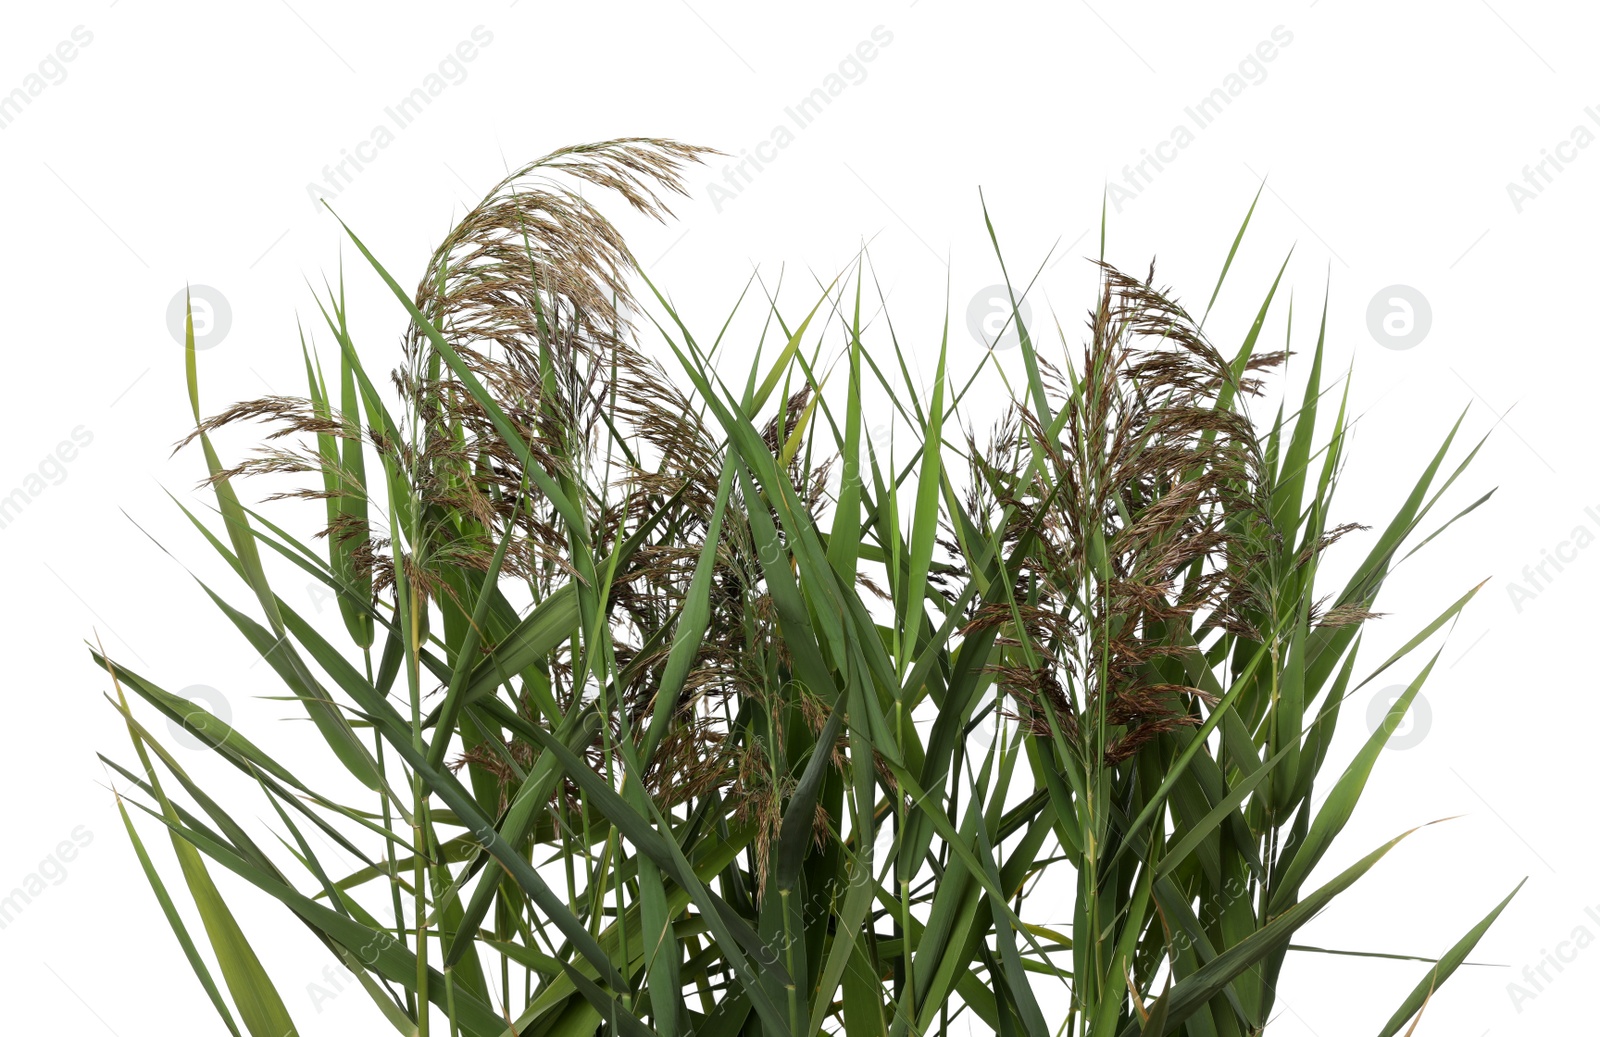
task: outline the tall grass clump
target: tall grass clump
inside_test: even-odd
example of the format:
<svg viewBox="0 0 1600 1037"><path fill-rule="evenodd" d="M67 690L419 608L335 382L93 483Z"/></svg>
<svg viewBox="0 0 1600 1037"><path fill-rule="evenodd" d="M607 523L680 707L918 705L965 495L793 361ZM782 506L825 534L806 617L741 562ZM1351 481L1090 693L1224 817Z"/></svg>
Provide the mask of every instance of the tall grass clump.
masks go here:
<svg viewBox="0 0 1600 1037"><path fill-rule="evenodd" d="M769 298L748 372L714 364L734 319L712 338L697 335L634 266L622 238L580 187L661 219L701 150L661 140L624 140L558 151L510 175L451 231L408 294L351 232L349 238L410 317L392 375L375 377L352 340L342 283L320 297L324 350L301 343L308 389L202 414L192 336L186 356L193 429L216 508L188 515L243 588L198 588L281 680L285 711L310 718L291 755L272 756L213 714L94 649L135 759L107 759L138 861L201 987L234 1037L286 1037L296 1022L229 905L265 894L307 928L360 987L399 1034L672 1037L933 1034L1241 1037L1262 1032L1289 958L1316 967L1294 935L1410 833L1333 870L1329 855L1436 654L1350 759L1329 758L1344 700L1427 644L1474 596L1467 586L1393 654L1370 666L1356 658L1383 584L1403 558L1457 519L1429 519L1477 450L1455 462L1458 420L1388 520L1368 530L1333 518L1351 419L1325 384L1320 330L1299 402L1258 423L1246 407L1288 357L1258 341L1279 282L1240 341L1225 351L1168 292L1103 262L1085 330L1048 350L1015 311L1023 379L1001 415L978 433L968 398L993 356L957 373L942 342L930 387L921 385L891 323L863 328L876 285L859 260L797 311ZM1419 974L1380 1037L1411 1024L1506 904L1504 900ZM195 734L250 787L199 782L153 734L151 709ZM269 584L268 568L336 595L341 623L303 616ZM276 513L320 518L298 535L240 498L247 476L307 501ZM211 437L245 420L270 428L258 453L225 463ZM886 409L915 435L890 447L865 431ZM157 864L148 838L165 829L179 869ZM1338 551L1344 584L1322 577Z"/></svg>

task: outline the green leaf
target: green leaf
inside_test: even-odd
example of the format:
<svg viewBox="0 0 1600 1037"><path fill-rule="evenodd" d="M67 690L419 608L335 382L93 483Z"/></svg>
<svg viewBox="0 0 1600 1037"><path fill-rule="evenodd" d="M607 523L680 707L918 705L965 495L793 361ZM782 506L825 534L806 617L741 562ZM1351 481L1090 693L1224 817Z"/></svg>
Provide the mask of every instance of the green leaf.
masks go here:
<svg viewBox="0 0 1600 1037"><path fill-rule="evenodd" d="M1524 878L1513 890L1446 952L1413 990L1381 1031L1378 1037L1393 1037L1407 1021L1419 1013L1444 981L1448 979L1465 960L1490 927L1528 880Z"/></svg>

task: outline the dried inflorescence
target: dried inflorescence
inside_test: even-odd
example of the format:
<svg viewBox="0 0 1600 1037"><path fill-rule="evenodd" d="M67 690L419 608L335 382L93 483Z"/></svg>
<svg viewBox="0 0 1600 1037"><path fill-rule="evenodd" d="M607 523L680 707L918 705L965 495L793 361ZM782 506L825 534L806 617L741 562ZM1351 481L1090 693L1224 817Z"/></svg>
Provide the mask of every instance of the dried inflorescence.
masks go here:
<svg viewBox="0 0 1600 1037"><path fill-rule="evenodd" d="M1256 602L1249 569L1266 526L1264 462L1248 417L1234 401L1258 391L1257 380L1234 372L1188 314L1163 292L1102 262L1102 291L1080 363L1070 377L1039 359L1054 416L1019 408L974 463L989 498L977 493L971 503L997 513L1010 506L1006 545L1020 554L1014 589L1019 631L1010 604L980 609L967 629L998 627L1012 659L995 673L1018 704L1019 716L1041 735L1050 732L1050 717L1086 750L1112 761L1126 758L1158 733L1199 721L1189 697L1205 695L1187 682L1163 678L1164 660L1180 660L1209 629L1240 631ZM1256 357L1246 368L1260 371L1283 361L1282 354ZM1031 478L1018 480L1034 453L1044 462Z"/></svg>
<svg viewBox="0 0 1600 1037"><path fill-rule="evenodd" d="M241 403L202 423L195 434L254 419L272 426L256 455L219 476L321 473L322 485L273 494L314 499L362 496L375 489L341 466L339 442L365 442L398 473L417 528L386 533L335 507L321 535L355 543L354 563L379 597L394 590L398 569L427 598L462 609L459 574L486 572L503 540L502 574L543 595L583 576L573 567L572 528L530 477L533 466L562 482L583 513L585 540L599 558L649 522L655 532L610 578L610 647L617 665L609 737L638 736L657 706L656 694L694 570L712 526L725 445L674 381L632 345L631 257L617 228L571 183L608 189L646 217L666 219L669 196L684 193L683 167L708 151L656 139L626 139L556 151L510 174L464 217L434 253L413 298L416 306L497 406L496 416L467 390L423 326L413 323L404 337L404 361L389 380L403 407L392 430L339 413L324 400L274 396ZM746 509L771 507L734 486L715 543L709 623L672 712L675 719L650 762L646 781L667 806L733 785L749 768L748 747L727 747L729 704L752 698L784 711L788 661ZM798 498L814 517L825 507L828 468L793 450L787 465ZM559 706L595 697L564 645L547 660ZM808 387L790 397L763 433L775 456L783 454L807 413ZM514 739L501 749L479 747L459 759L510 783L523 746ZM313 439L313 446L287 449L274 444L293 435ZM602 737L587 748L598 767Z"/></svg>

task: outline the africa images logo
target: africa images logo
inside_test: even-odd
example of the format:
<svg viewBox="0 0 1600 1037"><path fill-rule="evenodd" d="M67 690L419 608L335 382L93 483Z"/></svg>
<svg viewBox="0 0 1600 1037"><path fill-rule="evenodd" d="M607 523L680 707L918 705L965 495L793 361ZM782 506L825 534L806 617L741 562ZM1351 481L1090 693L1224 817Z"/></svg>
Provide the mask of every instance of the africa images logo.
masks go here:
<svg viewBox="0 0 1600 1037"><path fill-rule="evenodd" d="M35 871L25 876L11 892L0 899L0 929L7 928L35 900L41 896L52 886L60 886L68 877L67 865L76 859L80 851L93 841L93 833L80 824L70 832L70 839L61 841L39 864Z"/></svg>
<svg viewBox="0 0 1600 1037"><path fill-rule="evenodd" d="M871 30L869 39L863 39L837 63L836 70L827 74L818 86L784 111L788 121L775 124L767 139L741 151L738 162L724 166L722 182L712 181L707 184L707 194L715 213L721 213L726 205L745 191L759 173L797 140L797 132L809 128L833 102L849 88L864 83L868 77L867 63L874 61L894 40L894 34L881 23Z"/></svg>

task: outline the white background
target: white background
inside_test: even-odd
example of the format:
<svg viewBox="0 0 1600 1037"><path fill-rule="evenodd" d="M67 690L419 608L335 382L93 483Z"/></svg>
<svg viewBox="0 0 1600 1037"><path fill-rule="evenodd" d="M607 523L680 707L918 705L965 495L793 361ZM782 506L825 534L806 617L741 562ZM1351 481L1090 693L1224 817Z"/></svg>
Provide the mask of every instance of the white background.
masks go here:
<svg viewBox="0 0 1600 1037"><path fill-rule="evenodd" d="M1600 534L1593 454L1593 297L1600 146L1583 149L1520 207L1506 187L1582 126L1600 134L1595 9L1576 3L1235 3L955 4L934 0L773 7L708 0L646 4L453 3L18 4L0 32L0 94L19 86L81 25L93 38L0 133L0 266L7 356L0 496L46 467L44 487L0 533L4 572L6 836L0 846L0 891L21 883L80 824L93 840L0 935L7 1032L221 1033L136 866L96 751L126 762L132 753L82 643L90 638L169 688L219 688L236 723L269 748L289 744L280 691L183 570L248 603L165 494L197 503L198 454L167 455L188 424L181 360L164 312L184 283L213 285L232 305L232 330L200 359L205 409L255 395L304 391L295 319L320 325L309 285L338 275L340 236L307 191L479 25L493 36L454 82L331 202L405 285L455 218L513 166L565 144L632 135L666 136L738 154L757 145L879 25L892 37L850 86L720 212L707 191L722 163L695 170L672 226L623 219L634 252L702 334L712 334L754 266L803 288L838 271L867 237L898 331L924 379L932 375L948 288L953 367L965 371L981 357L963 319L972 295L1000 279L981 219L981 186L1014 278L1049 262L1031 301L1044 328L1051 312L1076 344L1089 293L1103 191L1161 142L1279 26L1293 37L1177 158L1109 213L1107 258L1141 273L1155 255L1158 280L1199 311L1262 177L1268 183L1208 331L1233 349L1284 257L1294 250L1264 342L1279 349L1292 288L1297 348L1310 348L1326 290L1331 372L1353 367L1354 446L1337 518L1383 524L1463 407L1463 445L1493 433L1438 518L1498 486L1491 503L1401 567L1364 653L1368 668L1478 581L1490 581L1447 639L1426 695L1432 720L1413 748L1387 752L1330 865L1339 867L1413 824L1461 815L1416 834L1300 937L1320 946L1436 956L1524 876L1532 877L1472 960L1432 1005L1419 1034L1535 1034L1590 1018L1600 947L1587 948L1519 1007L1506 988L1581 927L1600 938L1600 887L1593 876L1591 638L1600 550L1582 550L1518 608L1508 588L1581 526ZM1425 968L1415 963L1292 955L1271 1033L1337 1035L1375 1032ZM305 990L328 962L277 907L240 890L240 913L305 1034L385 1030L360 994L314 1009ZM386 370L404 319L345 244L356 340L374 370ZM1431 305L1431 330L1413 349L1387 349L1368 331L1367 304L1388 285L1411 286ZM1416 674L1411 660L1350 700L1338 752L1352 752L1372 693ZM80 425L93 441L60 470L45 460ZM147 824L151 848L176 882L166 841Z"/></svg>

